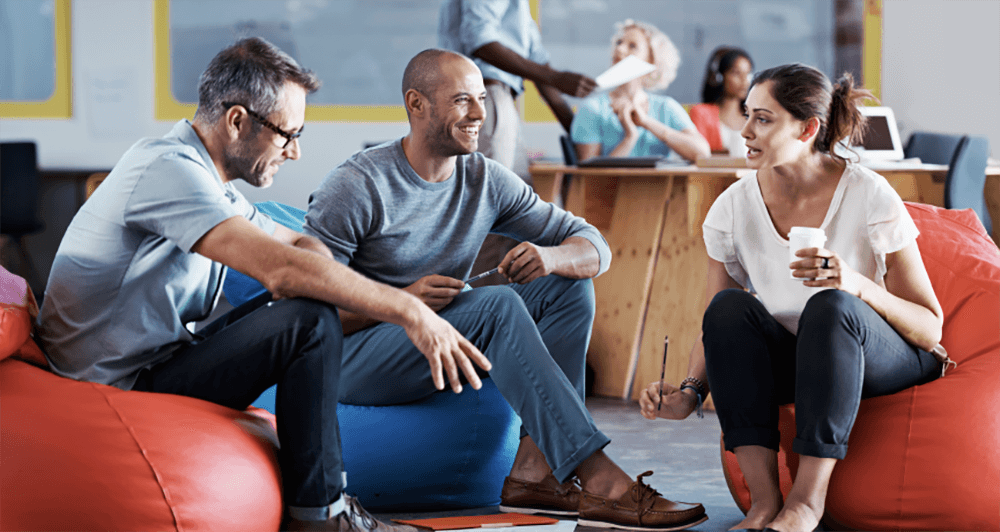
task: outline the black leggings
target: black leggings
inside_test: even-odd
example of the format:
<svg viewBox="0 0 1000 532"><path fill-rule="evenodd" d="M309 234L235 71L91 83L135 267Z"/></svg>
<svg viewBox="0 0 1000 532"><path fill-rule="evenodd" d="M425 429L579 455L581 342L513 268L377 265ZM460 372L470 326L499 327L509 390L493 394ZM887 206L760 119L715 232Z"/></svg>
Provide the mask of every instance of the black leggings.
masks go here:
<svg viewBox="0 0 1000 532"><path fill-rule="evenodd" d="M801 314L797 335L793 335L771 316L756 297L740 289L728 289L716 294L705 313L703 324L705 356L709 383L728 451L746 445L757 445L777 450L780 439L778 428L778 405L795 402L797 433L792 450L800 455L842 459L846 455L849 436L862 399L895 393L912 386L930 382L941 374L941 365L931 354L908 343L865 302L854 296L835 289L822 290L810 298Z"/></svg>

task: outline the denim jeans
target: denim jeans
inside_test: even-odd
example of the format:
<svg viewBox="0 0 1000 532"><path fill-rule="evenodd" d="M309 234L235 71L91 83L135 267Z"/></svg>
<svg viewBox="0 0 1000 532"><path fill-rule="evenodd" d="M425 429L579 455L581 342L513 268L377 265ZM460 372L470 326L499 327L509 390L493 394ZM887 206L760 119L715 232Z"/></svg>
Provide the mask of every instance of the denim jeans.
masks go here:
<svg viewBox="0 0 1000 532"><path fill-rule="evenodd" d="M585 406L585 359L591 333L595 309L592 280L576 280L550 275L523 285L485 286L461 293L439 314L482 351L494 366L489 375L501 393L522 420L522 436L529 434L544 455L558 480L564 481L582 461L611 441L597 429ZM427 362L398 325L383 323L346 336L344 340L344 375L351 377L341 382L341 403L360 405L396 404L418 400L436 392Z"/></svg>
<svg viewBox="0 0 1000 532"><path fill-rule="evenodd" d="M941 365L931 354L908 343L864 301L845 292L831 289L819 292L810 298L801 314L797 334L792 334L773 318L758 299L743 290L729 289L716 294L706 311L703 322L703 339L709 384L724 436L726 450L746 445L757 445L777 450L780 439L778 428L778 405L795 402L796 434L792 450L801 455L842 459L847 454L848 440L862 399L895 393L912 386L930 382L940 375Z"/></svg>

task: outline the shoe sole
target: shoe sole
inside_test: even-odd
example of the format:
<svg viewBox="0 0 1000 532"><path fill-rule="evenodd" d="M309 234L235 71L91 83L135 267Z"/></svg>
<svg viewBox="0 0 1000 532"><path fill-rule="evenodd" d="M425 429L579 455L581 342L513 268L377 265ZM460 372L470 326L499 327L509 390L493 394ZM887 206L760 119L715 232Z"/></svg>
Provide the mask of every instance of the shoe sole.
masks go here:
<svg viewBox="0 0 1000 532"><path fill-rule="evenodd" d="M695 526L708 520L708 516L704 515L700 517L682 524L660 527L650 526L627 525L602 521L595 521L581 518L577 520L578 526L583 526L601 528L610 528L642 532L649 531L659 531L666 532L683 530Z"/></svg>
<svg viewBox="0 0 1000 532"><path fill-rule="evenodd" d="M576 511L559 510L538 508L516 507L512 507L501 505L497 508L502 512L507 513L519 513L535 515L536 514L540 514L567 517L577 517L580 513Z"/></svg>

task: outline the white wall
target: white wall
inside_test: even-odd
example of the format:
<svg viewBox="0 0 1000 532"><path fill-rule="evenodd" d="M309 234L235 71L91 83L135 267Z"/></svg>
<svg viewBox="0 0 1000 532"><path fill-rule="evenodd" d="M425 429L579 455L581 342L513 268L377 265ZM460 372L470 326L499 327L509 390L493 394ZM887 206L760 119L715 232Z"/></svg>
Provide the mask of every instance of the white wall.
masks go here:
<svg viewBox="0 0 1000 532"><path fill-rule="evenodd" d="M884 104L894 108L904 141L915 130L983 135L988 136L993 157L1000 157L1000 0L883 0L883 46L882 99Z"/></svg>
<svg viewBox="0 0 1000 532"><path fill-rule="evenodd" d="M905 137L915 129L988 135L995 154L1000 151L1000 0L884 0L883 75L883 101L895 109ZM73 118L66 120L0 120L0 139L35 138L38 142L42 167L108 169L139 137L163 135L173 124L154 120L152 2L139 0L76 0L72 3L73 53ZM242 189L252 202L269 199L304 208L309 194L328 171L367 142L391 139L407 133L404 123L350 123L310 122L301 140L304 158L285 163L272 188L260 191L244 185ZM557 124L527 124L524 134L528 150L551 157L560 157Z"/></svg>

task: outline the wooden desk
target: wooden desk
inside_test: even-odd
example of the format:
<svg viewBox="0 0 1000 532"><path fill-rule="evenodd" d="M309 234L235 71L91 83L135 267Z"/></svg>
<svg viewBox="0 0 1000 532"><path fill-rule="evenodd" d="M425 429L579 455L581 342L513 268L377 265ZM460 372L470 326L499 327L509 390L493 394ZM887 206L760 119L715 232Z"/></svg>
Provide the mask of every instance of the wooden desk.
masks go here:
<svg viewBox="0 0 1000 532"><path fill-rule="evenodd" d="M595 372L594 394L635 399L645 386L659 378L664 335L669 335L671 347L665 375L666 382L677 383L686 375L689 352L699 333L705 300L707 254L700 229L708 210L721 191L752 170L731 168L670 167L659 169L576 168L557 165L533 165L530 169L536 192L544 199L551 202L562 188L564 175L573 175L565 200L566 209L585 218L602 232L613 253L612 268L594 281L597 309L588 360ZM877 168L904 200L943 205L944 178L948 167L941 165L916 165ZM1000 220L1000 171L988 179L997 213L993 220Z"/></svg>
<svg viewBox="0 0 1000 532"><path fill-rule="evenodd" d="M595 279L596 315L588 359L595 372L594 392L599 395L625 398L634 397L648 381L659 378L664 335L669 335L672 347L667 369L667 381L677 382L686 374L688 353L697 336L704 307L707 256L700 228L713 201L727 187L751 170L726 168L673 167L660 169L581 169L563 166L535 165L530 168L536 190L542 198L551 201L562 186L563 177L570 172L573 176L566 198L566 210L584 217L600 230L609 243L613 256L612 269Z"/></svg>

